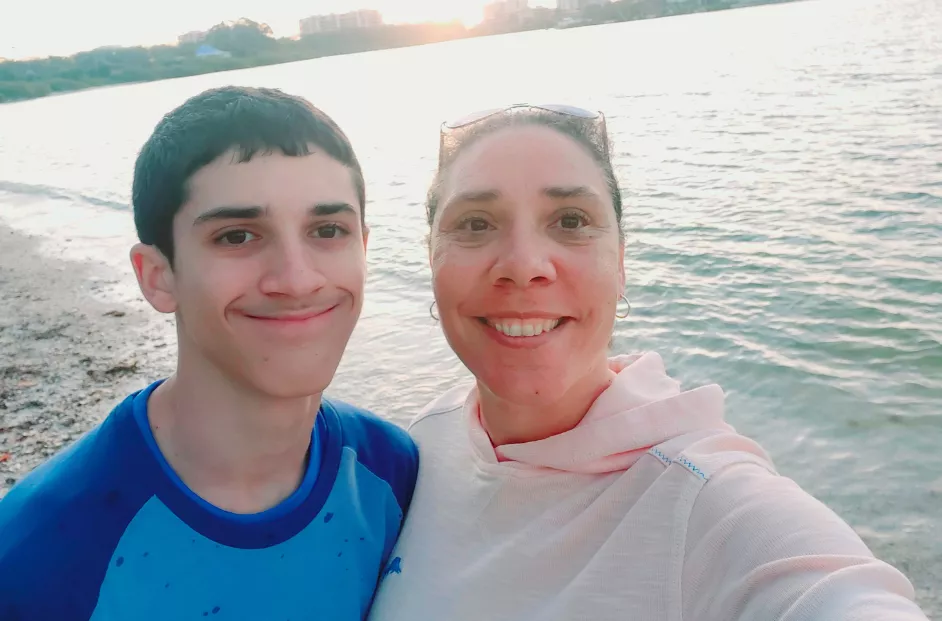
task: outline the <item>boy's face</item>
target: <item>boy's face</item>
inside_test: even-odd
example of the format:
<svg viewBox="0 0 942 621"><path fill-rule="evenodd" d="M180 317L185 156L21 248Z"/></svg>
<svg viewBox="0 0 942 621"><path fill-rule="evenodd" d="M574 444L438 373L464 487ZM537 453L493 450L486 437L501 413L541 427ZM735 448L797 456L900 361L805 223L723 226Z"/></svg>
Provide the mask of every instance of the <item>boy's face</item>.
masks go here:
<svg viewBox="0 0 942 621"><path fill-rule="evenodd" d="M182 364L208 366L203 372L220 371L230 380L275 397L299 397L322 392L332 380L361 309L366 272L367 231L361 226L361 207L350 169L318 150L308 156L290 157L280 153L260 154L241 164L229 152L195 173L188 182L188 198L173 222L175 253L172 271L155 248L138 245L131 255L146 297L161 312L176 312Z"/></svg>

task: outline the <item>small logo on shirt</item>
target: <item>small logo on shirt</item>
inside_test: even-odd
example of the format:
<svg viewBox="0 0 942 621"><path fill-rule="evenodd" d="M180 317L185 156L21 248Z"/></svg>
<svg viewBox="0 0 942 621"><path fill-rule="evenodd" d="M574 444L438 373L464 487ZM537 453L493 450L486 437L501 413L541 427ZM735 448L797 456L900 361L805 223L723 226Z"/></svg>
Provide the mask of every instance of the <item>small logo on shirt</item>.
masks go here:
<svg viewBox="0 0 942 621"><path fill-rule="evenodd" d="M384 578L392 573L401 574L401 557L395 557L389 561L384 571L383 576Z"/></svg>

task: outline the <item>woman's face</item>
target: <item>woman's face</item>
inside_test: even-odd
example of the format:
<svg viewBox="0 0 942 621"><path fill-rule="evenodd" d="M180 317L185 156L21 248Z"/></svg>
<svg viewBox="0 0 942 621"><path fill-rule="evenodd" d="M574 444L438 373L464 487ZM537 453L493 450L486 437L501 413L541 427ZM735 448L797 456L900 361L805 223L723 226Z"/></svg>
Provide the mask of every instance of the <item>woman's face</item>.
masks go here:
<svg viewBox="0 0 942 621"><path fill-rule="evenodd" d="M544 126L508 127L480 139L457 157L443 179L438 210L433 221L430 252L434 292L445 337L458 356L485 388L499 398L518 404L554 403L588 375L607 372L607 349L613 327L616 304L624 288L624 248L604 173L584 147L566 135Z"/></svg>

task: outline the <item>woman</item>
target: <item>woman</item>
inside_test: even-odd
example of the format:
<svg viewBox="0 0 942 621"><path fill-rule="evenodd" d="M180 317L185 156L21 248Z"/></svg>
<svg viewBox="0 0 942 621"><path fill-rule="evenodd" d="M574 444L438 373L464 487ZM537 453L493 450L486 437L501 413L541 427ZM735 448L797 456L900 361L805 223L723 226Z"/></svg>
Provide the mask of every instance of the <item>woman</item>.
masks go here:
<svg viewBox="0 0 942 621"><path fill-rule="evenodd" d="M623 620L628 619L765 620L924 619L905 576L876 559L848 525L789 480L777 475L764 450L723 422L724 394L715 384L682 393L657 354L606 357L625 284L621 199L610 160L602 115L562 106L516 106L477 115L443 126L438 176L429 194L430 254L437 314L449 344L477 379L473 387L456 387L431 404L410 427L421 453L420 475L407 521L373 604L372 621Z"/></svg>

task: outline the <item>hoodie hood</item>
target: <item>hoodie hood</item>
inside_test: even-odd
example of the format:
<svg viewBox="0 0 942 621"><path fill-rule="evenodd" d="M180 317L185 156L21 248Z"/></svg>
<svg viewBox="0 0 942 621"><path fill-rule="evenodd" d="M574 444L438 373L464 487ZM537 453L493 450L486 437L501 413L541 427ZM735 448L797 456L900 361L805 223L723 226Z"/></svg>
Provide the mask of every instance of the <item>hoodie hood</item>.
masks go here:
<svg viewBox="0 0 942 621"><path fill-rule="evenodd" d="M489 462L515 462L517 466L544 468L577 473L603 473L627 470L652 447L677 436L704 430L734 430L724 420L724 393L718 385L708 385L682 393L679 382L667 376L662 359L657 353L645 353L640 355L615 357L609 360L610 368L617 374L612 383L595 401L581 422L569 431L533 442L493 446L481 422L477 390L472 389L465 404L472 443L479 456Z"/></svg>

